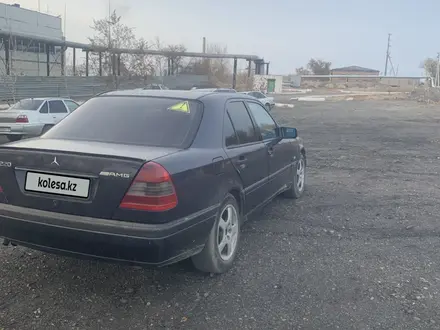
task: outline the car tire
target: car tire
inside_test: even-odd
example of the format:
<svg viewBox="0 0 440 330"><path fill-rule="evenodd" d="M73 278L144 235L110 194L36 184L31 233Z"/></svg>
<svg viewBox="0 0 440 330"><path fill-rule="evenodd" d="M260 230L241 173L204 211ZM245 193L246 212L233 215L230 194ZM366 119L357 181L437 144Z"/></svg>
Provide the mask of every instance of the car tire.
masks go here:
<svg viewBox="0 0 440 330"><path fill-rule="evenodd" d="M295 168L293 170L293 178L291 187L285 191L283 195L288 198L297 199L301 197L304 192L306 185L306 159L302 152L300 158L296 164Z"/></svg>
<svg viewBox="0 0 440 330"><path fill-rule="evenodd" d="M231 194L227 194L220 208L213 226L203 249L200 253L192 257L192 261L196 269L203 272L220 274L226 272L231 268L236 257L238 247L240 240L240 234L241 216L239 207L237 201Z"/></svg>
<svg viewBox="0 0 440 330"><path fill-rule="evenodd" d="M265 106L269 112L271 109L271 105L268 103L266 103Z"/></svg>
<svg viewBox="0 0 440 330"><path fill-rule="evenodd" d="M10 134L12 135L6 135L6 138L9 140L7 141L13 142L18 141L22 139L22 135L14 135Z"/></svg>
<svg viewBox="0 0 440 330"><path fill-rule="evenodd" d="M53 126L54 125L45 125L42 130L41 135L42 135L49 131Z"/></svg>

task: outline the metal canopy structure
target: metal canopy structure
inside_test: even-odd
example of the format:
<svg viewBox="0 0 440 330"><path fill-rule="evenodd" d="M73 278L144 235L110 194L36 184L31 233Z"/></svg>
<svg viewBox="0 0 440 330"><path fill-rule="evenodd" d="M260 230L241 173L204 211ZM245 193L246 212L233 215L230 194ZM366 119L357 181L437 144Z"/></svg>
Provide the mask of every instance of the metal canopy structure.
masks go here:
<svg viewBox="0 0 440 330"><path fill-rule="evenodd" d="M35 36L21 33L5 31L0 30L0 36L7 37L17 37L27 39L31 39L41 43L68 48L73 48L82 49L83 51L96 52L96 53L103 52L108 52L116 54L129 54L138 55L143 54L147 55L168 56L173 56L210 58L241 59L252 61L261 61L263 59L256 55L234 54L215 54L196 52L182 52L164 51L145 49L110 48L88 44L48 38Z"/></svg>
<svg viewBox="0 0 440 330"><path fill-rule="evenodd" d="M10 67L9 63L10 59L9 53L10 47L9 43L11 38L20 38L29 40L49 46L61 46L61 64L62 68L61 73L64 76L65 52L67 48L73 48L73 70L75 76L76 58L76 49L80 49L86 53L86 76L89 76L89 53L99 53L99 75L102 76L102 53L109 53L118 59L113 60L113 75L120 75L121 69L120 54L144 55L163 56L168 58L168 66L173 69L173 58L180 57L205 58L218 59L234 59L233 72L233 87L235 89L237 72L237 60L240 59L248 61L248 76L251 76L251 63L254 62L255 66L255 74L260 74L264 73L269 74L268 70L269 66L263 59L256 55L234 54L219 54L192 52L179 52L144 49L111 48L82 43L44 37L40 37L23 33L0 30L0 36L6 41L4 45L6 68ZM47 51L47 76L50 76L49 53L49 47L46 47ZM8 69L6 74L10 74Z"/></svg>

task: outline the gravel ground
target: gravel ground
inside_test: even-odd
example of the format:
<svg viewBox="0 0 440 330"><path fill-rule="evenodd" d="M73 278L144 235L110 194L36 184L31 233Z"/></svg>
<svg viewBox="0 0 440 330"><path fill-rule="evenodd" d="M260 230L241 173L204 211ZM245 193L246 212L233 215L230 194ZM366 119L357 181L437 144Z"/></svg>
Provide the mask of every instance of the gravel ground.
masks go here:
<svg viewBox="0 0 440 330"><path fill-rule="evenodd" d="M308 190L301 200L294 202L279 197L243 228L242 242L236 267L226 274L219 276L208 276L195 272L187 261L164 269L150 270L53 256L18 247L0 247L0 329L283 329L440 329L439 225L437 220L440 180L438 174L440 159L439 108L423 108L414 103L369 102L307 103L298 105L293 109L274 109L273 113L283 124L297 127L308 148L309 172Z"/></svg>

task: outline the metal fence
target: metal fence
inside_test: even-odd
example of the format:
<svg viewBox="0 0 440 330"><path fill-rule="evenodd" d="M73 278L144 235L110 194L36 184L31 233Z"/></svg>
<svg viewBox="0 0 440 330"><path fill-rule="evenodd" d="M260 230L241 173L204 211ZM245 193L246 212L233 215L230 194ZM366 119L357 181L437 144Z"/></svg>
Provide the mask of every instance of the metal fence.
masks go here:
<svg viewBox="0 0 440 330"><path fill-rule="evenodd" d="M27 76L0 76L0 103L9 102L25 98L48 97L68 97L78 100L85 100L99 93L120 89L130 89L139 88L151 83L161 83L171 89L190 89L195 86L204 86L210 82L208 76L200 75L179 75L177 76L153 77L146 79L135 77L102 77L98 76L88 77L67 76L49 77Z"/></svg>

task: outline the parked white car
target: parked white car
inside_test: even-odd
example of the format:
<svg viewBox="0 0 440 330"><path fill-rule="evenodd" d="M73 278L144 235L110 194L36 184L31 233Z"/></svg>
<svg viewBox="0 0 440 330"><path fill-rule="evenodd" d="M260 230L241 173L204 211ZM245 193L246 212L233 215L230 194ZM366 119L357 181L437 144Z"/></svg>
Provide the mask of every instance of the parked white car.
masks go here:
<svg viewBox="0 0 440 330"><path fill-rule="evenodd" d="M246 94L254 97L258 99L259 99L260 102L264 104L269 111L275 106L275 102L273 97L269 97L263 93L258 91L247 91L241 93Z"/></svg>
<svg viewBox="0 0 440 330"><path fill-rule="evenodd" d="M0 110L0 135L5 135L9 141L15 141L19 140L25 136L38 136L45 133L52 127L77 108L79 104L72 100L63 98L35 98L31 99L25 99L21 100L6 110Z"/></svg>

